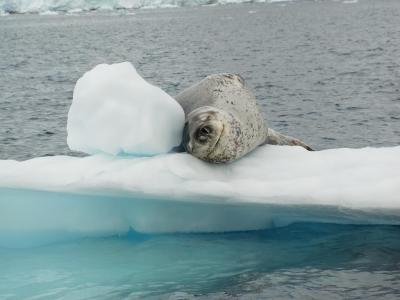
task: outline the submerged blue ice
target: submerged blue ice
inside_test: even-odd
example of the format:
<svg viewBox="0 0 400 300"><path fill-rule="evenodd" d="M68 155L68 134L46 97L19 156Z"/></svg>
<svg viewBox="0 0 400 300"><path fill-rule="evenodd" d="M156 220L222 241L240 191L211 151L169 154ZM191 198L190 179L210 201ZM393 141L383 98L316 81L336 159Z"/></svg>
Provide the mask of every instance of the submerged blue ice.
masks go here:
<svg viewBox="0 0 400 300"><path fill-rule="evenodd" d="M339 149L310 152L298 147L268 146L262 147L235 163L226 165L210 165L184 153L169 154L152 157L117 157L98 155L81 158L64 156L38 158L21 162L7 160L0 162L0 247L24 247L83 237L124 235L132 231L144 233L209 232L257 230L290 224L294 222L315 222L357 224L400 224L400 147L385 148Z"/></svg>
<svg viewBox="0 0 400 300"><path fill-rule="evenodd" d="M0 298L7 299L142 299L148 297L152 299L332 299L397 299L400 294L399 278L400 274L400 228L395 226L365 226L303 223L261 231L237 233L203 234L145 235L132 233L123 238L117 237L86 239L27 249L0 249Z"/></svg>

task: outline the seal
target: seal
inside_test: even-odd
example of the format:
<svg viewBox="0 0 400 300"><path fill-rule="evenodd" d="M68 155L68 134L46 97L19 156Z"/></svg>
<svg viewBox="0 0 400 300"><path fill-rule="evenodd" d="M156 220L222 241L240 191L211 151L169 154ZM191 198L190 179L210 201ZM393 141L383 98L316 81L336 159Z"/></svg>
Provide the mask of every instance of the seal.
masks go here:
<svg viewBox="0 0 400 300"><path fill-rule="evenodd" d="M301 141L295 138L281 134L268 127L258 107L256 99L248 88L240 75L226 73L211 75L183 91L175 97L182 107L185 113L185 125L183 133L183 148L189 153L202 160L213 163L225 163L235 161L259 146L265 144L302 146L308 150L313 150Z"/></svg>

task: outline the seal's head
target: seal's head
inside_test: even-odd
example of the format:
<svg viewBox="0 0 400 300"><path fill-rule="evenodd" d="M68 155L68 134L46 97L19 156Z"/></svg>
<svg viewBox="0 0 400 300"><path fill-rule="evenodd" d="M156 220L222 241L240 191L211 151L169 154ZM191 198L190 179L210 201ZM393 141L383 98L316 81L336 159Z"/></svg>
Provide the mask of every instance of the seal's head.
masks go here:
<svg viewBox="0 0 400 300"><path fill-rule="evenodd" d="M184 129L183 138L183 146L187 152L202 160L214 163L223 163L232 161L241 156L243 151L242 134L240 122L233 114L214 107L204 106L194 110L187 116Z"/></svg>

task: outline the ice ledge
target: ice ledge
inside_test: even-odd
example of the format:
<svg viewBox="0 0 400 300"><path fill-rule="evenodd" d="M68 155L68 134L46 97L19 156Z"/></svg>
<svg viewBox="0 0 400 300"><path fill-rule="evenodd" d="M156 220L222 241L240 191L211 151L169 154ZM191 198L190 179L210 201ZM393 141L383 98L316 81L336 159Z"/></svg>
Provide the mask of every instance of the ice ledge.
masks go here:
<svg viewBox="0 0 400 300"><path fill-rule="evenodd" d="M352 208L400 208L400 146L387 148L338 149L310 152L299 147L277 146L265 145L235 163L216 165L203 162L185 153L177 153L148 157L118 157L103 155L95 155L82 158L65 156L43 157L20 162L11 160L0 161L0 187L10 188L97 195L118 196L144 195L190 202L196 201L200 197L207 202L258 203L334 205Z"/></svg>
<svg viewBox="0 0 400 300"><path fill-rule="evenodd" d="M68 234L88 236L126 233L131 229L142 232L200 232L260 229L300 221L309 221L365 224L400 224L400 147L351 149L338 149L310 152L298 147L273 146L267 145L260 148L235 163L226 165L212 165L201 161L185 153L166 154L154 157L116 157L99 155L82 158L61 156L38 158L21 162L8 160L0 162L0 245L5 243L4 236L15 237L23 233L34 233L61 232L58 237Z"/></svg>

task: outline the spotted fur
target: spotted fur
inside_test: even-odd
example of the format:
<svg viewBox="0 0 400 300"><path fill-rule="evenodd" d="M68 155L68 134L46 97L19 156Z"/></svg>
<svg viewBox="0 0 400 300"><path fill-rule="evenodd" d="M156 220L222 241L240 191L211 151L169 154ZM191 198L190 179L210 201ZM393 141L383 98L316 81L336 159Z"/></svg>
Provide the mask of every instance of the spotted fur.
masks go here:
<svg viewBox="0 0 400 300"><path fill-rule="evenodd" d="M186 151L203 160L215 163L221 163L230 162L240 158L260 145L264 143L307 146L297 139L287 137L269 129L258 107L255 97L246 86L243 78L238 75L228 73L211 75L180 93L176 98L185 111L186 119L183 142ZM199 129L204 127L209 128L205 131L211 131L208 141L200 144L196 139Z"/></svg>

